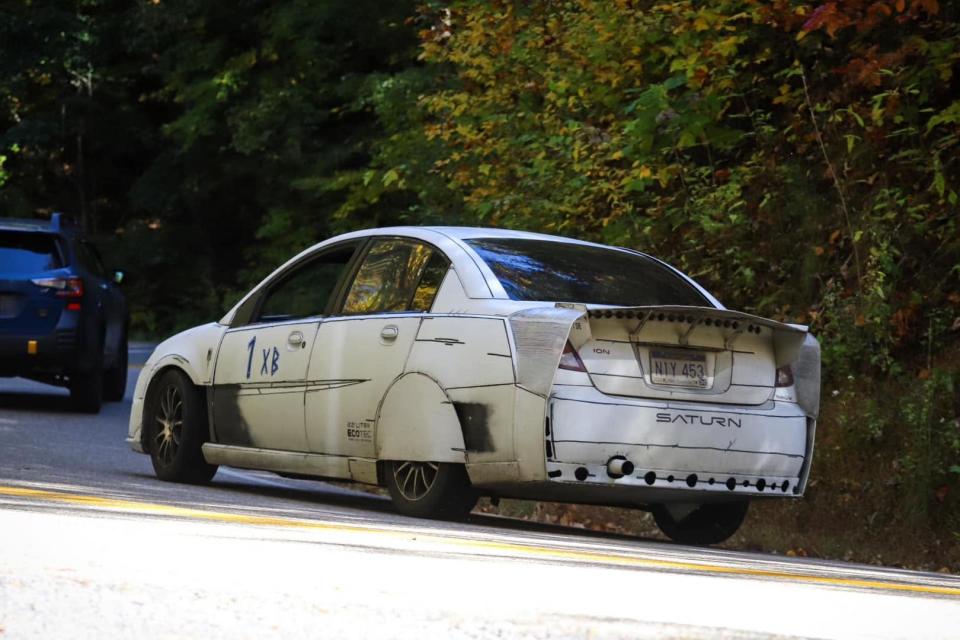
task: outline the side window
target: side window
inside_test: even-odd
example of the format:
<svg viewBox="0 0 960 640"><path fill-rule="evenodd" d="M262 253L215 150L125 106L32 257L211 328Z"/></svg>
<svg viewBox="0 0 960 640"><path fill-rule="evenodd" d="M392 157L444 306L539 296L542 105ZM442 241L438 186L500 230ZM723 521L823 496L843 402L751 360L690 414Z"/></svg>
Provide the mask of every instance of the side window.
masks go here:
<svg viewBox="0 0 960 640"><path fill-rule="evenodd" d="M446 258L429 246L410 240L389 238L375 241L365 257L348 293L343 310L344 314L356 314L413 311L428 311L448 265Z"/></svg>
<svg viewBox="0 0 960 640"><path fill-rule="evenodd" d="M274 322L323 315L326 311L327 305L355 250L355 245L330 250L296 267L278 282L270 287L253 322Z"/></svg>
<svg viewBox="0 0 960 640"><path fill-rule="evenodd" d="M426 263L413 297L412 310L424 312L428 312L448 270L449 264L446 258L438 252L434 252Z"/></svg>

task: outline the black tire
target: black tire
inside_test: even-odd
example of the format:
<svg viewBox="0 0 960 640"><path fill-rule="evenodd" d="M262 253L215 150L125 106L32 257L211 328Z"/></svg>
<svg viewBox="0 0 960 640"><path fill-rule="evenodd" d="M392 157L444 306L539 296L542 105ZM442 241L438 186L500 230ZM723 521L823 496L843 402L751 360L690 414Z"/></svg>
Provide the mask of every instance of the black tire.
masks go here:
<svg viewBox="0 0 960 640"><path fill-rule="evenodd" d="M104 400L112 402L118 402L123 400L127 386L128 368L128 341L126 329L124 330L119 341L118 349L117 362L113 368L109 369L104 373L103 390Z"/></svg>
<svg viewBox="0 0 960 640"><path fill-rule="evenodd" d="M739 529L747 514L749 505L748 501L713 503L703 504L680 520L676 520L663 505L657 505L651 510L657 525L666 536L676 542L695 545L710 545L720 543L728 539Z"/></svg>
<svg viewBox="0 0 960 640"><path fill-rule="evenodd" d="M405 515L424 518L441 519L464 519L476 504L479 496L472 487L463 465L444 463L400 461L385 462L386 483L393 502L399 512Z"/></svg>
<svg viewBox="0 0 960 640"><path fill-rule="evenodd" d="M158 478L165 481L199 484L210 482L219 467L207 463L203 458L201 448L208 437L207 415L201 393L183 373L175 369L170 369L164 373L151 385L145 400L144 413L144 422L147 450L150 455L154 470Z"/></svg>
<svg viewBox="0 0 960 640"><path fill-rule="evenodd" d="M76 371L70 375L69 386L71 404L78 411L94 414L99 413L103 400L103 390L102 343L94 352L94 361L87 371Z"/></svg>

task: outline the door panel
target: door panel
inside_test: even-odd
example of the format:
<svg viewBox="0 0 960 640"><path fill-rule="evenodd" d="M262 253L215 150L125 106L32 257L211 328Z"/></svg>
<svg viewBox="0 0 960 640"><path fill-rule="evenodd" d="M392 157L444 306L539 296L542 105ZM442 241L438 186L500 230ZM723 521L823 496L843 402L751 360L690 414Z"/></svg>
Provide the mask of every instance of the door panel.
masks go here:
<svg viewBox="0 0 960 640"><path fill-rule="evenodd" d="M251 308L244 325L227 331L218 352L214 377L213 406L214 433L218 443L290 451L307 451L304 416L304 395L308 364L321 317L331 305L359 246L357 241L329 247L300 261L277 275L251 299Z"/></svg>
<svg viewBox="0 0 960 640"><path fill-rule="evenodd" d="M375 456L374 425L377 409L384 394L394 379L402 373L406 359L418 331L421 315L404 316L385 314L385 315L338 319L321 323L310 361L305 403L307 440L311 452L364 457Z"/></svg>
<svg viewBox="0 0 960 640"><path fill-rule="evenodd" d="M319 320L264 325L255 325L227 331L218 352L214 377L214 423L217 443L293 451L307 451L304 423L303 399L308 363Z"/></svg>
<svg viewBox="0 0 960 640"><path fill-rule="evenodd" d="M311 358L305 402L307 440L310 450L317 453L366 457L375 457L374 429L377 409L385 391L402 372L423 313L429 310L449 263L445 256L426 244L402 237L381 237L369 244L349 287L344 287L345 295L340 317L321 323Z"/></svg>

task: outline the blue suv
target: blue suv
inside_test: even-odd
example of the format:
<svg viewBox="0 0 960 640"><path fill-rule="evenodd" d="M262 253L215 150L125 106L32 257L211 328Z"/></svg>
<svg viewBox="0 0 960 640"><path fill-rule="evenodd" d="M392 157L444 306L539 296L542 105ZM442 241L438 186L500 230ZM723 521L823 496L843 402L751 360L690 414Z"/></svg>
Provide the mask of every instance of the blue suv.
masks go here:
<svg viewBox="0 0 960 640"><path fill-rule="evenodd" d="M64 216L55 213L49 221L0 218L0 377L18 376L69 388L72 402L76 409L97 413L103 401L123 400L127 377L127 340L129 317L127 303L118 286L124 274L119 270L108 275L96 250Z"/></svg>

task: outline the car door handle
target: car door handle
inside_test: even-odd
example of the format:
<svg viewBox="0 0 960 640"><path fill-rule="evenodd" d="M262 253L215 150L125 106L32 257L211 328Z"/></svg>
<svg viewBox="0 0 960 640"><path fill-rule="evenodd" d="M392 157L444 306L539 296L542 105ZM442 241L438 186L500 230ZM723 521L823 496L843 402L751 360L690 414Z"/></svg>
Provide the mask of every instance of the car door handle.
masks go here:
<svg viewBox="0 0 960 640"><path fill-rule="evenodd" d="M380 333L381 339L384 341L389 341L391 342L397 339L399 335L399 328L394 325L388 325L383 327Z"/></svg>
<svg viewBox="0 0 960 640"><path fill-rule="evenodd" d="M305 345L305 339L303 333L299 331L293 331L288 337L288 345L293 348L303 348Z"/></svg>

